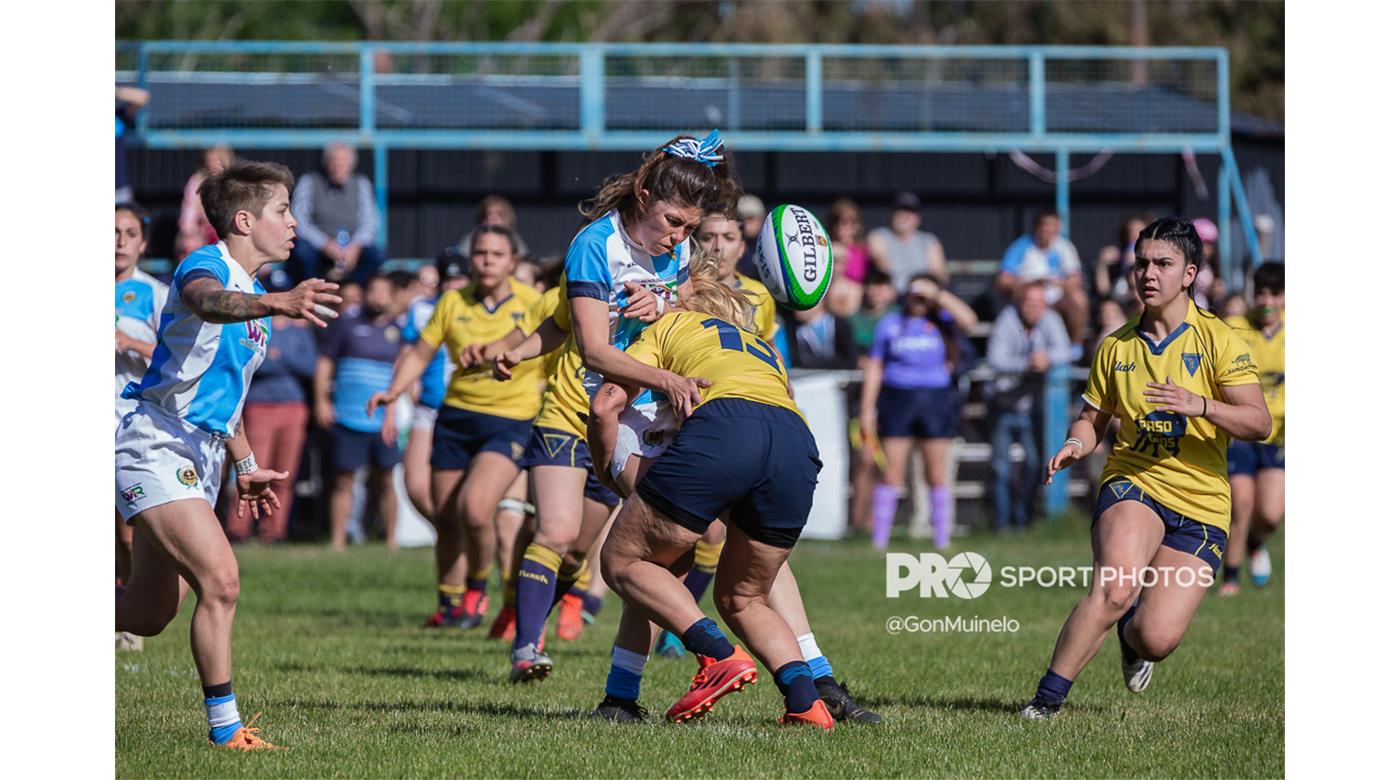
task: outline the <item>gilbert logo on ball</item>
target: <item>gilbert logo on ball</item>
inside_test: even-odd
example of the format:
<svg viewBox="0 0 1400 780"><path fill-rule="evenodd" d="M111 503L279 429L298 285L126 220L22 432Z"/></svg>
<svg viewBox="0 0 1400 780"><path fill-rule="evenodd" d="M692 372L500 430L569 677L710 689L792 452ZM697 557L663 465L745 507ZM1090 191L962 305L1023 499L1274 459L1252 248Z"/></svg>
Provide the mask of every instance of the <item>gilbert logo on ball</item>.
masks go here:
<svg viewBox="0 0 1400 780"><path fill-rule="evenodd" d="M832 270L830 241L824 228L812 213L798 205L781 204L769 213L759 234L755 259L761 281L779 304L794 310L808 310L821 302L830 285Z"/></svg>

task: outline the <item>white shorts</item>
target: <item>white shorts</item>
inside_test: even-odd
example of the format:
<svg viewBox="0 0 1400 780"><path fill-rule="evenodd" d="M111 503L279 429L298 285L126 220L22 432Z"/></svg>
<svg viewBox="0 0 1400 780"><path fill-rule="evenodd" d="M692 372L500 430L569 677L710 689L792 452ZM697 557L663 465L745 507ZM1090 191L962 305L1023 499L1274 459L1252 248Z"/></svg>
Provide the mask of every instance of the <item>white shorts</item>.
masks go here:
<svg viewBox="0 0 1400 780"><path fill-rule="evenodd" d="M203 497L212 508L217 500L226 454L225 440L178 419L161 409L139 401L136 409L125 416L117 431L115 445L116 475L116 506L128 523L138 512L179 500Z"/></svg>
<svg viewBox="0 0 1400 780"><path fill-rule="evenodd" d="M124 417L131 412L135 410L138 402L136 399L128 399L120 396L116 396L115 401L115 427L114 431L119 431Z"/></svg>
<svg viewBox="0 0 1400 780"><path fill-rule="evenodd" d="M651 459L658 457L667 449L678 427L674 412L669 403L650 402L645 404L629 406L620 416L617 437L610 466L610 472L615 480L626 466L628 458L633 455Z"/></svg>
<svg viewBox="0 0 1400 780"><path fill-rule="evenodd" d="M413 408L411 426L413 430L423 430L432 431L439 411L435 408L425 406L421 404L415 404Z"/></svg>

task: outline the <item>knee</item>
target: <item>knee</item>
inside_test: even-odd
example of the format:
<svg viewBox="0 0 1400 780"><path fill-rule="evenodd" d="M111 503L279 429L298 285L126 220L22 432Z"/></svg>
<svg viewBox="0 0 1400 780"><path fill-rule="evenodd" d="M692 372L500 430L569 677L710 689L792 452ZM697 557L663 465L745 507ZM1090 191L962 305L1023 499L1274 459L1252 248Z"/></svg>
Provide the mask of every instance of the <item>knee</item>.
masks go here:
<svg viewBox="0 0 1400 780"><path fill-rule="evenodd" d="M1096 602L1100 609L1111 619L1116 620L1126 613L1131 606L1134 598L1134 589L1128 585L1120 584L1107 584L1095 591Z"/></svg>
<svg viewBox="0 0 1400 780"><path fill-rule="evenodd" d="M226 571L216 573L203 582L199 596L202 601L208 601L223 608L232 609L236 604L240 591L240 578L236 567L231 567Z"/></svg>
<svg viewBox="0 0 1400 780"><path fill-rule="evenodd" d="M565 529L560 529L541 523L533 538L532 543L546 548L564 558L572 558L576 563L585 559L587 555L587 549L581 555L570 549L576 538L576 534L572 533Z"/></svg>
<svg viewBox="0 0 1400 780"><path fill-rule="evenodd" d="M575 573L581 570L587 560L587 550L581 552L570 549L561 555L560 568L560 573Z"/></svg>
<svg viewBox="0 0 1400 780"><path fill-rule="evenodd" d="M600 552L599 559L599 565L604 581L610 589L620 593L625 589L624 578L625 571L631 560L607 544L605 544Z"/></svg>
<svg viewBox="0 0 1400 780"><path fill-rule="evenodd" d="M1154 662L1163 660L1175 650L1182 638L1179 632L1173 630L1147 625L1136 625L1137 640L1134 644L1137 651L1144 659Z"/></svg>
<svg viewBox="0 0 1400 780"><path fill-rule="evenodd" d="M722 592L717 589L714 594L714 603L722 618L727 620L749 608L761 599L761 597L746 596L728 592Z"/></svg>

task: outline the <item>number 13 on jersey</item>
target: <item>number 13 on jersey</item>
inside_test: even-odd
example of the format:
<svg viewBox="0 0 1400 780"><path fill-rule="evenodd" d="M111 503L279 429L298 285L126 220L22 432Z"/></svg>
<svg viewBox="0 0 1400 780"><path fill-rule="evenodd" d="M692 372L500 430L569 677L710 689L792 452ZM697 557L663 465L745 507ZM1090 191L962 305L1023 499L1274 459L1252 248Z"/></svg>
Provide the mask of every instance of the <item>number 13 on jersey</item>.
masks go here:
<svg viewBox="0 0 1400 780"><path fill-rule="evenodd" d="M747 334L734 325L721 319L711 318L700 323L706 328L714 327L719 337L721 349L744 352L761 360L770 366L781 376L787 377L778 359L770 346L760 338L753 334Z"/></svg>

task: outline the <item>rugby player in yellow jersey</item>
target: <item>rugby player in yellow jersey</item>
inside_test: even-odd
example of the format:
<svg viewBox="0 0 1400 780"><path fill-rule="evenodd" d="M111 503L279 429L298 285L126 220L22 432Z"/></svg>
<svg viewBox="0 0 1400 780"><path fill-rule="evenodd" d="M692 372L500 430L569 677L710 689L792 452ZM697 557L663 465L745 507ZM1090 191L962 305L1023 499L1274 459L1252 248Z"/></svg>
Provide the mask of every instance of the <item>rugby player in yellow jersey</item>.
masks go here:
<svg viewBox="0 0 1400 780"><path fill-rule="evenodd" d="M428 627L453 626L469 628L479 625L486 610L485 588L496 546L494 520L498 504L519 472L532 422L539 409L542 360L523 364L509 382L495 382L488 366L460 367L453 373L434 429L431 459L439 607L427 622ZM467 345L496 340L520 326L529 329L549 313L543 310L540 293L511 277L518 242L508 227L482 226L475 229L471 246L471 285L443 294L414 347L400 356L388 391L375 394L367 404L370 409L393 403L418 380L440 345L447 343L449 355L460 356Z"/></svg>
<svg viewBox="0 0 1400 780"><path fill-rule="evenodd" d="M698 247L718 261L718 281L747 294L755 331L771 346L777 349L776 335L778 330L775 301L761 282L738 273L737 268L745 247L740 222L723 212L710 212L703 216L694 236ZM685 585L699 603L713 578L725 538L725 524L716 519L697 544L694 563L684 579ZM662 629L656 641L654 652L661 657L679 658L686 654L678 636Z"/></svg>
<svg viewBox="0 0 1400 780"><path fill-rule="evenodd" d="M1264 442L1233 441L1227 450L1227 463L1232 499L1231 539L1226 551L1220 596L1231 596L1239 592L1239 572L1245 553L1249 554L1251 579L1257 587L1267 584L1271 575L1271 561L1264 543L1278 528L1284 517L1284 422L1285 404L1284 381L1284 265L1270 261L1259 266L1253 274L1254 304L1247 316L1225 319L1234 327L1250 349L1259 372L1260 382L1272 418L1273 434Z"/></svg>
<svg viewBox="0 0 1400 780"><path fill-rule="evenodd" d="M836 680L830 661L824 656L812 632L798 584L789 566L781 564L767 601L795 635L802 658L812 671L817 691L835 721L850 720L870 724L881 723L881 716L855 702L846 686ZM652 637L646 618L636 608L625 606L615 642L614 662L607 679L604 698L595 711L595 716L619 722L645 720L645 711L637 705L642 667L625 665L631 656L645 662ZM694 289L683 293L681 305L688 308L690 300L727 312L723 303L713 304L715 288L723 291L722 299L743 302L741 324L752 329L753 301L748 293L719 280L722 263L714 255L697 251L691 263L691 278L708 282L697 295ZM633 452L626 457L624 467L615 475L598 467L598 477L625 497L631 495L637 482L655 457ZM589 446L595 464L618 462L617 450L624 448L616 426L589 426ZM590 411L605 417L622 414L629 400L619 391L604 396L594 395ZM716 538L719 543L709 552L717 566L725 534L712 535L716 524L712 521L703 538ZM757 349L764 350L779 367L783 361L766 341L759 340ZM702 551L698 542L694 562L700 564ZM713 683L714 676L699 675L697 681L703 677ZM757 337L751 329L748 336Z"/></svg>
<svg viewBox="0 0 1400 780"><path fill-rule="evenodd" d="M552 316L545 316L535 328L519 328L502 339L470 348L463 362L490 364L499 379L511 380L522 362L541 354L557 355L539 414L534 421L523 464L528 469L537 527L526 543L514 580L514 612L501 614L492 628L492 636L512 636L510 679L515 682L542 680L552 672L555 663L539 645L550 610L581 582L586 586L590 575L586 566L588 553L619 500L592 475L584 424L589 402L581 380L583 366L573 334L569 310L560 293L554 293Z"/></svg>
<svg viewBox="0 0 1400 780"><path fill-rule="evenodd" d="M701 663L691 688L667 713L675 722L705 716L719 698L757 680L753 658L726 638L670 569L689 566L690 553L715 518L726 514L730 537L718 563L715 601L725 622L771 672L785 698L786 711L779 722L835 727L789 625L768 604L769 592L807 520L821 463L814 439L789 394L786 372L770 346L751 332L751 303L737 290L693 272L685 311L669 312L645 330L626 352L640 362L685 376L703 376L710 380L702 401L680 427L670 447L652 463L624 505L600 553L603 577L628 604L678 636ZM608 383L596 395L590 427L594 438L615 442L622 405L606 402L606 397L639 392Z"/></svg>
<svg viewBox="0 0 1400 780"><path fill-rule="evenodd" d="M1046 481L1097 446L1114 417L1122 424L1103 472L1092 529L1094 562L1089 592L1075 606L1059 635L1050 664L1033 699L1020 714L1035 720L1058 713L1072 685L1116 623L1125 685L1136 694L1148 687L1154 665L1177 648L1224 555L1230 522L1230 493L1224 452L1230 438L1259 442L1271 435L1271 421L1250 350L1231 327L1195 305L1189 293L1202 259L1202 241L1190 221L1170 216L1152 223L1138 235L1132 281L1144 305L1143 313L1103 340L1093 361L1081 415L1071 424L1065 445L1048 461Z"/></svg>

